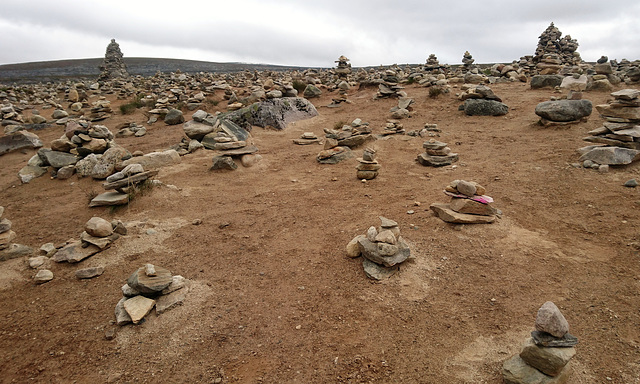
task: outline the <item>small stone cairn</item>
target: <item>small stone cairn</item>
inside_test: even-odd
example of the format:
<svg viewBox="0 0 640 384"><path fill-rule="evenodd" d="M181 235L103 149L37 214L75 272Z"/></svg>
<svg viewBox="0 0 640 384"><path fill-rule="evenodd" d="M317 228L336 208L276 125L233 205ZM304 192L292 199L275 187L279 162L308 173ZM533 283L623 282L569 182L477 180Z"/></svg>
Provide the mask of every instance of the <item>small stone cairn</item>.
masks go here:
<svg viewBox="0 0 640 384"><path fill-rule="evenodd" d="M348 92L351 87L349 83L349 78L352 72L351 66L352 65L348 63L349 59L342 55L336 62L338 67L334 69L337 76L337 87L339 95L337 98L333 98L331 104L329 104L329 107L338 107L342 103L352 103L347 97Z"/></svg>
<svg viewBox="0 0 640 384"><path fill-rule="evenodd" d="M52 257L53 261L60 263L60 262L77 263L110 247L112 243L122 235L127 235L127 230L123 223L116 220L110 222L99 217L92 217L85 225L79 240L72 239L54 253Z"/></svg>
<svg viewBox="0 0 640 384"><path fill-rule="evenodd" d="M640 156L640 90L634 89L624 89L610 94L615 98L610 104L597 105L596 109L605 120L603 126L589 132L588 136L584 140L598 145L585 147L578 150L581 154L580 160L585 168L597 168L601 165L625 165L637 160Z"/></svg>
<svg viewBox="0 0 640 384"><path fill-rule="evenodd" d="M502 102L502 99L495 94L492 89L485 85L479 85L465 84L460 88L464 91L458 95L458 99L465 102L458 109L463 110L467 116L500 116L508 114L508 106Z"/></svg>
<svg viewBox="0 0 640 384"><path fill-rule="evenodd" d="M93 198L88 207L112 206L128 204L131 194L139 190L142 184L152 177L158 174L158 170L145 171L141 164L134 163L128 165L120 171L108 176L103 184L103 188L108 191Z"/></svg>
<svg viewBox="0 0 640 384"><path fill-rule="evenodd" d="M395 119L388 119L386 122L382 132L380 132L379 137L383 137L396 134L404 134L405 130L404 126L399 120Z"/></svg>
<svg viewBox="0 0 640 384"><path fill-rule="evenodd" d="M575 355L575 346L578 342L577 338L569 333L569 324L556 305L548 300L538 311L535 322L535 331L531 332L531 336L525 342L521 352L503 363L502 374L506 384L537 384L541 383L560 384L567 382L571 372L570 361Z"/></svg>
<svg viewBox="0 0 640 384"><path fill-rule="evenodd" d="M448 204L435 203L431 204L430 209L442 220L449 223L464 224L491 223L495 222L497 214L501 213L490 204L494 201L491 197L485 195L486 189L477 183L463 180L454 180L451 184L446 187L444 193L452 198Z"/></svg>
<svg viewBox="0 0 640 384"><path fill-rule="evenodd" d="M417 160L421 165L428 166L438 167L450 165L454 162L458 161L459 157L457 153L452 153L451 148L447 147L447 143L441 142L434 139L429 140L424 142L423 145L425 152L418 155Z"/></svg>
<svg viewBox="0 0 640 384"><path fill-rule="evenodd" d="M410 257L410 249L408 245L401 236L399 227L397 222L380 216L381 224L378 228L373 226L368 229L366 235L359 235L349 242L347 246L347 255L352 258L363 255L363 266L366 274L370 279L379 280L390 277L398 271L399 265Z"/></svg>
<svg viewBox="0 0 640 384"><path fill-rule="evenodd" d="M4 216L3 218L4 211L4 207L0 205L0 261L5 261L7 260L30 255L33 253L33 249L25 245L13 243L17 236L15 232L12 229L12 222Z"/></svg>
<svg viewBox="0 0 640 384"><path fill-rule="evenodd" d="M121 289L123 294L122 298L115 307L116 324L120 326L131 323L139 325L155 306L157 315L183 304L190 287L190 281L179 275L172 275L169 270L152 264L146 264L133 272Z"/></svg>
<svg viewBox="0 0 640 384"><path fill-rule="evenodd" d="M371 180L376 178L381 167L381 166L375 158L376 156L376 151L371 148L365 148L363 152L362 158L358 158L356 159L359 163L355 170L357 170L356 177L361 180Z"/></svg>
<svg viewBox="0 0 640 384"><path fill-rule="evenodd" d="M398 97L398 105L393 107L390 109L391 117L394 119L402 119L410 117L410 113L413 109L412 106L414 103L414 99L407 97Z"/></svg>
<svg viewBox="0 0 640 384"><path fill-rule="evenodd" d="M360 146L369 141L375 140L371 134L372 131L367 122L364 122L359 118L353 120L350 125L343 125L341 130L325 128L325 139L324 150L317 155L317 162L324 164L335 164L345 159L353 157L351 149Z"/></svg>
<svg viewBox="0 0 640 384"><path fill-rule="evenodd" d="M425 65L423 69L429 73L437 74L438 73L442 73L444 68L439 62L439 61L435 54L431 53L427 59Z"/></svg>
<svg viewBox="0 0 640 384"><path fill-rule="evenodd" d="M321 144L322 140L318 138L316 134L312 132L304 132L299 138L295 139L293 139L293 143L298 145Z"/></svg>
<svg viewBox="0 0 640 384"><path fill-rule="evenodd" d="M405 97L408 95L403 91L404 87L400 86L399 83L400 81L395 70L390 69L385 71L380 83L378 85L378 91L374 99L386 98L395 97Z"/></svg>
<svg viewBox="0 0 640 384"><path fill-rule="evenodd" d="M463 70L464 72L468 72L475 68L473 64L475 60L469 52L470 51L465 51L463 55L462 61L463 65Z"/></svg>
<svg viewBox="0 0 640 384"><path fill-rule="evenodd" d="M124 61L123 56L118 43L116 43L115 39L112 39L106 50L105 57L101 66L100 67L100 71L99 80L104 81L119 78L125 78L129 77Z"/></svg>

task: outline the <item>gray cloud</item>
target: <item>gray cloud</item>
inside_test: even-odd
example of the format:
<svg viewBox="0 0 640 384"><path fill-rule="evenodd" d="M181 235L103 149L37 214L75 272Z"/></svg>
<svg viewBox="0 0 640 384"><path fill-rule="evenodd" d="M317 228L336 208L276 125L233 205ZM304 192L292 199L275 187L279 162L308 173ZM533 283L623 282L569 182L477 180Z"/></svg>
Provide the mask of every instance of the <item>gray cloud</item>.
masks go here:
<svg viewBox="0 0 640 384"><path fill-rule="evenodd" d="M465 50L470 50L477 62L508 62L533 53L540 33L553 21L564 34L569 34L580 43L579 51L585 60L594 61L603 53L612 58L638 59L637 37L640 30L640 4L634 1L606 2L587 0L578 3L543 0L536 2L473 1L437 2L411 1L398 2L375 0L305 2L284 0L226 2L216 1L193 1L183 5L171 0L88 2L65 0L55 2L34 0L29 2L13 1L3 5L0 17L0 35L5 36L0 54L0 64L18 62L91 57L101 57L111 37L117 39L126 57L167 57L214 61L237 61L310 66L331 66L339 55L346 54L355 66L401 63L423 63L430 53L435 53L443 63L459 63Z"/></svg>

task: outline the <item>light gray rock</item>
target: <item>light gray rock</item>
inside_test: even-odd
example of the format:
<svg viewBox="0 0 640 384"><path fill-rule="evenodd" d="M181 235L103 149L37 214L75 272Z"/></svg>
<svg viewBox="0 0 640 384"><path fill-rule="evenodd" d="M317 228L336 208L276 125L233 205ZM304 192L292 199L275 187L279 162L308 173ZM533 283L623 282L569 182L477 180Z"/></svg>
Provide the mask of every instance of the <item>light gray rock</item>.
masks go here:
<svg viewBox="0 0 640 384"><path fill-rule="evenodd" d="M41 149L38 153L45 162L46 163L57 169L66 166L70 165L74 165L78 162L79 158L75 155L69 153L56 151L47 150Z"/></svg>
<svg viewBox="0 0 640 384"><path fill-rule="evenodd" d="M21 169L18 173L18 177L20 178L21 182L25 184L28 183L32 180L43 175L47 172L46 168L34 166L27 165Z"/></svg>
<svg viewBox="0 0 640 384"><path fill-rule="evenodd" d="M449 223L464 224L487 224L495 222L496 218L495 216L486 216L482 215L468 214L461 213L454 211L448 204L432 203L430 208L438 217L444 221Z"/></svg>
<svg viewBox="0 0 640 384"><path fill-rule="evenodd" d="M46 266L44 265L49 263L49 258L41 255L42 256L31 257L28 259L29 267L33 269L36 269L42 266Z"/></svg>
<svg viewBox="0 0 640 384"><path fill-rule="evenodd" d="M66 180L70 178L74 175L76 170L75 165L69 165L63 167L57 170L56 177L59 180Z"/></svg>
<svg viewBox="0 0 640 384"><path fill-rule="evenodd" d="M105 270L103 266L98 266L96 267L91 267L78 270L75 273L76 278L81 279L90 279L99 276L103 274Z"/></svg>
<svg viewBox="0 0 640 384"><path fill-rule="evenodd" d="M458 182L456 186L457 191L461 194L471 197L475 195L477 190L475 185L473 183L463 180L458 180Z"/></svg>
<svg viewBox="0 0 640 384"><path fill-rule="evenodd" d="M360 238L358 242L360 246L361 254L366 258L377 264L387 267L392 267L397 264L404 262L410 255L410 250L407 244L400 237L397 242L397 245L393 245L382 243L377 243L369 241L367 238ZM387 251L394 248L394 253ZM380 245L382 245L382 250L380 246Z"/></svg>
<svg viewBox="0 0 640 384"><path fill-rule="evenodd" d="M124 284L121 288L122 292L125 297L131 297L136 296L142 294L139 291L132 288L127 284Z"/></svg>
<svg viewBox="0 0 640 384"><path fill-rule="evenodd" d="M93 217L88 220L84 227L84 229L89 235L97 237L107 237L113 233L113 229L111 223L108 221L99 217Z"/></svg>
<svg viewBox="0 0 640 384"><path fill-rule="evenodd" d="M124 306L125 301L129 298L125 297L124 297L120 299L120 300L116 305L115 310L116 324L120 326L128 324L132 322L131 318L125 309Z"/></svg>
<svg viewBox="0 0 640 384"><path fill-rule="evenodd" d="M129 203L129 195L122 193L114 191L110 191L100 194L91 200L89 207L111 206L122 205Z"/></svg>
<svg viewBox="0 0 640 384"><path fill-rule="evenodd" d="M15 232L11 230L1 233L0 234L0 250L2 250L8 248L11 243L17 236Z"/></svg>
<svg viewBox="0 0 640 384"><path fill-rule="evenodd" d="M95 237L90 235L85 231L80 235L81 240L85 243L91 244L96 246L102 250L109 248L112 243L119 238L119 234L113 232L110 236L104 237Z"/></svg>
<svg viewBox="0 0 640 384"><path fill-rule="evenodd" d="M52 259L56 262L65 262L74 263L79 262L101 251L101 249L94 245L90 244L84 248L82 241L74 241L60 249L56 252Z"/></svg>
<svg viewBox="0 0 640 384"><path fill-rule="evenodd" d="M552 301L547 301L539 309L536 317L535 326L536 330L548 333L558 338L563 337L569 330L569 324L556 305Z"/></svg>
<svg viewBox="0 0 640 384"><path fill-rule="evenodd" d="M38 284L42 284L52 280L54 277L53 273L50 270L46 269L40 269L34 277L34 281Z"/></svg>
<svg viewBox="0 0 640 384"><path fill-rule="evenodd" d="M289 123L314 117L318 115L317 111L313 104L304 98L292 97L270 99L255 103L245 108L225 114L223 120L231 121L250 132L252 126L259 126L264 128L271 127L277 130L284 130ZM224 128L224 123L220 125ZM236 137L240 140L243 138Z"/></svg>
<svg viewBox="0 0 640 384"><path fill-rule="evenodd" d="M183 124L183 129L185 133L190 139L201 140L206 135L214 131L214 127L210 125L201 122L195 121L195 117L194 120L189 121Z"/></svg>
<svg viewBox="0 0 640 384"><path fill-rule="evenodd" d="M321 96L322 92L320 89L315 86L311 84L308 84L305 88L303 92L303 96L306 98L313 98Z"/></svg>
<svg viewBox="0 0 640 384"><path fill-rule="evenodd" d="M528 338L523 347L520 356L527 364L550 376L558 376L564 368L574 356L576 352L574 347L564 348L544 347L536 345L532 338Z"/></svg>
<svg viewBox="0 0 640 384"><path fill-rule="evenodd" d="M516 355L504 362L502 369L502 373L505 384L563 384L567 383L571 372L569 362L558 376L554 377L549 376L530 366L518 355Z"/></svg>
<svg viewBox="0 0 640 384"><path fill-rule="evenodd" d="M170 271L161 267L155 266L156 272L156 276L147 276L145 273L145 267L142 267L137 270L128 278L127 283L131 288L140 292L143 294L156 294L160 292L171 284L173 280Z"/></svg>
<svg viewBox="0 0 640 384"><path fill-rule="evenodd" d="M186 286L180 289L179 289L167 294L164 294L157 299L156 306L156 313L161 314L180 305L182 305L185 299L189 289Z"/></svg>
<svg viewBox="0 0 640 384"><path fill-rule="evenodd" d="M142 156L137 156L124 161L122 164L125 167L131 164L138 164L142 165L143 169L148 171L151 170L156 170L163 167L177 164L181 162L181 158L177 151L171 149L166 151L156 152L152 152Z"/></svg>
<svg viewBox="0 0 640 384"><path fill-rule="evenodd" d="M6 218L2 218L1 220L0 218L0 234L6 232L10 230L12 226L12 222Z"/></svg>
<svg viewBox="0 0 640 384"><path fill-rule="evenodd" d="M637 160L640 158L640 150L629 149L618 147L595 147L582 155L579 160L582 162L589 160L597 164L618 165L625 165Z"/></svg>
<svg viewBox="0 0 640 384"><path fill-rule="evenodd" d="M27 257L33 255L34 251L31 247L21 244L12 243L4 249L0 250L0 261L4 261L17 258L23 257ZM13 232L10 231L6 233Z"/></svg>
<svg viewBox="0 0 640 384"><path fill-rule="evenodd" d="M623 89L623 90L612 92L611 95L617 99L630 101L636 99L640 96L640 90L636 89Z"/></svg>
<svg viewBox="0 0 640 384"><path fill-rule="evenodd" d="M592 105L591 101L584 99L580 100L562 100L548 101L540 103L535 107L535 114L547 120L557 122L567 122L579 120L590 115L592 112Z"/></svg>

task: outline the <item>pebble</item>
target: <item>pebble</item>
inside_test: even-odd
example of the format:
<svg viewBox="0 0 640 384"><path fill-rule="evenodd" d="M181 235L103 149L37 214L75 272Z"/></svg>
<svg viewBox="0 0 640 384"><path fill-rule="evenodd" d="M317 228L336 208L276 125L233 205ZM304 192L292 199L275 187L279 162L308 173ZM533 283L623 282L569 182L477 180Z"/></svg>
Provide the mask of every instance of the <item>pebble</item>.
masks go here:
<svg viewBox="0 0 640 384"><path fill-rule="evenodd" d="M634 188L638 186L638 183L636 179L630 179L623 184L625 187Z"/></svg>

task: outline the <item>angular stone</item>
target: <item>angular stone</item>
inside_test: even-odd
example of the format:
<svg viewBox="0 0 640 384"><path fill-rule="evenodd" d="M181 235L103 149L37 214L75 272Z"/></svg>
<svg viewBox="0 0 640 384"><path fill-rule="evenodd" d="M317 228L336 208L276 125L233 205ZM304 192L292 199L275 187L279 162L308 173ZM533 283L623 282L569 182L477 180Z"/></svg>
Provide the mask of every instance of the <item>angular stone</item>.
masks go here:
<svg viewBox="0 0 640 384"><path fill-rule="evenodd" d="M490 205L481 203L473 200L462 198L453 198L449 204L449 208L456 212L465 214L482 215L488 216L497 214L497 210Z"/></svg>
<svg viewBox="0 0 640 384"><path fill-rule="evenodd" d="M39 148L43 146L42 141L38 137L38 136L30 132L24 131L20 131L13 134L0 137L0 156L6 153L25 148Z"/></svg>
<svg viewBox="0 0 640 384"><path fill-rule="evenodd" d="M640 90L636 89L624 89L619 91L613 92L611 94L614 98L624 100L628 100L630 101L636 99L640 96Z"/></svg>
<svg viewBox="0 0 640 384"><path fill-rule="evenodd" d="M53 257L54 262L62 262L66 261L72 263L78 262L83 260L101 251L96 245L90 245L86 247L82 247L83 243L80 241L75 241L71 243L58 250Z"/></svg>
<svg viewBox="0 0 640 384"><path fill-rule="evenodd" d="M556 305L552 301L547 301L539 309L536 317L535 326L536 330L548 333L558 338L563 337L569 330L569 324Z"/></svg>
<svg viewBox="0 0 640 384"><path fill-rule="evenodd" d="M358 241L362 255L375 263L380 264L386 267L391 267L405 261L410 255L410 250L407 244L400 238L397 246L390 246L393 247L397 247L396 253L390 256L382 256L379 250L378 243L372 242L365 238L360 238Z"/></svg>
<svg viewBox="0 0 640 384"><path fill-rule="evenodd" d="M378 233L377 229L373 226L369 227L366 234L366 238L371 242L375 242L375 239ZM361 239L359 238L358 238L359 240Z"/></svg>
<svg viewBox="0 0 640 384"><path fill-rule="evenodd" d="M378 216L381 221L381 228L389 229L390 228L398 227L398 223L393 220L386 218L382 216Z"/></svg>
<svg viewBox="0 0 640 384"><path fill-rule="evenodd" d="M13 243L9 245L9 246L2 250L0 250L0 261L4 261L17 258L31 256L34 252L33 248L25 245Z"/></svg>
<svg viewBox="0 0 640 384"><path fill-rule="evenodd" d="M76 155L64 152L39 150L40 152L45 159L46 159L46 163L50 165L55 168L61 168L65 166L71 165L75 165L79 159Z"/></svg>
<svg viewBox="0 0 640 384"><path fill-rule="evenodd" d="M114 189L118 190L122 188L134 186L141 183L146 180L158 174L157 170L152 171L148 171L134 174L125 178L116 181L108 182L103 184L103 188L107 190ZM134 166L141 166L138 164L131 164L126 167Z"/></svg>
<svg viewBox="0 0 640 384"><path fill-rule="evenodd" d="M28 259L29 267L35 269L40 267L46 264L49 260L50 259L45 256L35 256L37 257L32 257Z"/></svg>
<svg viewBox="0 0 640 384"><path fill-rule="evenodd" d="M112 242L119 238L119 234L113 233L106 237L96 237L89 235L85 230L80 236L82 241L96 246L102 250L109 248Z"/></svg>
<svg viewBox="0 0 640 384"><path fill-rule="evenodd" d="M437 141L433 139L430 140L423 143L423 148L430 150L441 150L445 148L446 148L447 144L443 142Z"/></svg>
<svg viewBox="0 0 640 384"><path fill-rule="evenodd" d="M126 300L123 305L125 310L130 317L133 323L137 324L152 310L156 303L156 301L152 299L147 298L143 296L136 296Z"/></svg>
<svg viewBox="0 0 640 384"><path fill-rule="evenodd" d="M145 273L145 267L142 267L137 270L128 278L127 283L130 287L144 294L157 294L169 286L172 282L172 276L169 270L161 267L155 266L156 272L156 276L147 276Z"/></svg>
<svg viewBox="0 0 640 384"><path fill-rule="evenodd" d="M84 227L84 229L89 235L97 237L107 237L113 233L113 229L111 223L108 221L99 217L93 217L88 220Z"/></svg>
<svg viewBox="0 0 640 384"><path fill-rule="evenodd" d="M640 158L640 150L617 147L596 147L585 153L580 157L579 161L583 162L586 160L590 160L598 164L615 165L625 165L637 160Z"/></svg>
<svg viewBox="0 0 640 384"><path fill-rule="evenodd" d="M366 258L363 258L362 262L364 271L367 277L373 280L380 281L391 277L398 271L399 267L398 265L391 267L386 267L373 262Z"/></svg>
<svg viewBox="0 0 640 384"><path fill-rule="evenodd" d="M156 313L161 314L182 304L188 292L188 288L184 286L184 288L174 291L168 294L163 295L158 298L156 304Z"/></svg>
<svg viewBox="0 0 640 384"><path fill-rule="evenodd" d="M357 147L372 139L372 135L353 135L351 136L343 139L339 139L338 141L338 145L346 147L353 148Z"/></svg>
<svg viewBox="0 0 640 384"><path fill-rule="evenodd" d="M328 150L324 150L319 153L316 158L317 161L322 164L336 164L342 161L354 156L352 151L347 147L343 147L339 146Z"/></svg>
<svg viewBox="0 0 640 384"><path fill-rule="evenodd" d="M458 183L456 184L456 188L459 193L464 195L466 196L473 197L476 193L477 190L474 184L470 182L463 180L458 180Z"/></svg>
<svg viewBox="0 0 640 384"><path fill-rule="evenodd" d="M592 112L592 105L591 101L584 99L580 100L559 100L542 102L537 105L534 112L539 116L550 121L559 122L567 122L579 120L590 115Z"/></svg>
<svg viewBox="0 0 640 384"><path fill-rule="evenodd" d="M361 163L356 166L356 168L357 170L362 171L378 171L381 167L381 165L376 163Z"/></svg>
<svg viewBox="0 0 640 384"><path fill-rule="evenodd" d="M451 153L446 156L431 156L426 153L422 153L418 155L417 159L420 164L426 166L430 166L437 167L450 165L454 162L458 161L459 158L457 153Z"/></svg>
<svg viewBox="0 0 640 384"><path fill-rule="evenodd" d="M608 104L604 104L602 105L597 105L596 108L601 115L605 117L611 117L628 120L635 121L637 120L640 121L640 107L614 107Z"/></svg>
<svg viewBox="0 0 640 384"><path fill-rule="evenodd" d="M394 234L389 230L384 230L380 232L379 232L377 236L375 238L375 242L382 242L394 245L398 242Z"/></svg>
<svg viewBox="0 0 640 384"><path fill-rule="evenodd" d="M4 233L10 230L12 225L12 222L6 218L2 218L1 220L0 218L0 234L3 233Z"/></svg>
<svg viewBox="0 0 640 384"><path fill-rule="evenodd" d="M430 209L441 219L446 222L450 223L465 224L487 224L495 222L496 216L489 216L470 214L459 213L455 211L450 208L449 204L434 203L430 205Z"/></svg>
<svg viewBox="0 0 640 384"><path fill-rule="evenodd" d="M220 122L220 127L225 133L233 138L238 141L247 141L250 135L248 131L240 126L234 122L223 118Z"/></svg>
<svg viewBox="0 0 640 384"><path fill-rule="evenodd" d="M63 167L57 170L56 177L59 180L65 180L70 178L74 175L76 170L75 165L69 165Z"/></svg>
<svg viewBox="0 0 640 384"><path fill-rule="evenodd" d="M164 119L165 124L170 125L175 125L183 123L185 119L184 118L183 114L180 110L172 108L170 108Z"/></svg>
<svg viewBox="0 0 640 384"><path fill-rule="evenodd" d="M42 167L27 165L19 171L18 175L22 183L28 183L35 178L39 177L43 175L47 172L47 169Z"/></svg>
<svg viewBox="0 0 640 384"><path fill-rule="evenodd" d="M106 192L99 195L92 199L88 207L112 206L128 204L129 200L129 195L118 192L112 191L110 192Z"/></svg>
<svg viewBox="0 0 640 384"><path fill-rule="evenodd" d="M189 138L197 140L203 140L204 136L214 131L214 127L213 126L192 120L187 122L183 124L183 129L185 133Z"/></svg>
<svg viewBox="0 0 640 384"><path fill-rule="evenodd" d="M15 232L11 230L1 233L0 234L0 250L5 249L10 246L10 244L17 236Z"/></svg>
<svg viewBox="0 0 640 384"><path fill-rule="evenodd" d="M131 318L125 309L124 306L125 301L129 298L125 297L124 297L120 299L120 300L116 305L115 310L116 324L120 326L133 322Z"/></svg>
<svg viewBox="0 0 640 384"><path fill-rule="evenodd" d="M46 269L40 269L34 277L34 281L38 284L42 284L52 280L54 277L53 273L50 270Z"/></svg>
<svg viewBox="0 0 640 384"><path fill-rule="evenodd" d="M563 384L567 383L571 372L570 363L565 367L558 376L554 377L549 376L530 366L518 355L516 355L504 362L502 369L502 373L505 384Z"/></svg>
<svg viewBox="0 0 640 384"><path fill-rule="evenodd" d="M161 291L161 295L167 295L173 292L188 286L189 282L189 281L182 276L180 275L176 275L172 276L172 281L170 285L166 288Z"/></svg>
<svg viewBox="0 0 640 384"><path fill-rule="evenodd" d="M252 126L259 126L264 128L271 127L277 130L284 130L289 123L305 119L308 119L318 115L316 108L307 99L296 97L282 97L255 103L245 108L226 114L225 119L233 122L240 126L248 129Z"/></svg>
<svg viewBox="0 0 640 384"><path fill-rule="evenodd" d="M90 279L99 276L104 273L104 269L105 270L103 266L99 266L97 267L91 267L78 270L77 270L75 274L76 278L81 279Z"/></svg>
<svg viewBox="0 0 640 384"><path fill-rule="evenodd" d="M531 78L530 85L532 89L537 89L547 87L554 88L557 86L561 86L564 77L560 75L536 75Z"/></svg>
<svg viewBox="0 0 640 384"><path fill-rule="evenodd" d="M532 338L528 338L523 347L520 356L527 364L550 376L558 376L562 370L575 354L575 348L571 347L567 348L560 348L542 347L535 344Z"/></svg>
<svg viewBox="0 0 640 384"><path fill-rule="evenodd" d="M139 291L132 288L127 284L124 284L121 288L121 290L124 296L127 297L131 297L136 296L142 294Z"/></svg>
<svg viewBox="0 0 640 384"><path fill-rule="evenodd" d="M213 162L211 167L210 170L234 170L238 167L232 157L228 156L214 156L213 158Z"/></svg>
<svg viewBox="0 0 640 384"><path fill-rule="evenodd" d="M347 244L346 248L346 252L348 257L353 258L360 256L360 247L358 243L359 240L367 237L364 235L358 235Z"/></svg>
<svg viewBox="0 0 640 384"><path fill-rule="evenodd" d="M567 332L562 338L557 338L545 332L536 331L532 331L531 334L533 340L536 345L547 347L572 347L578 344L578 339L574 336Z"/></svg>

